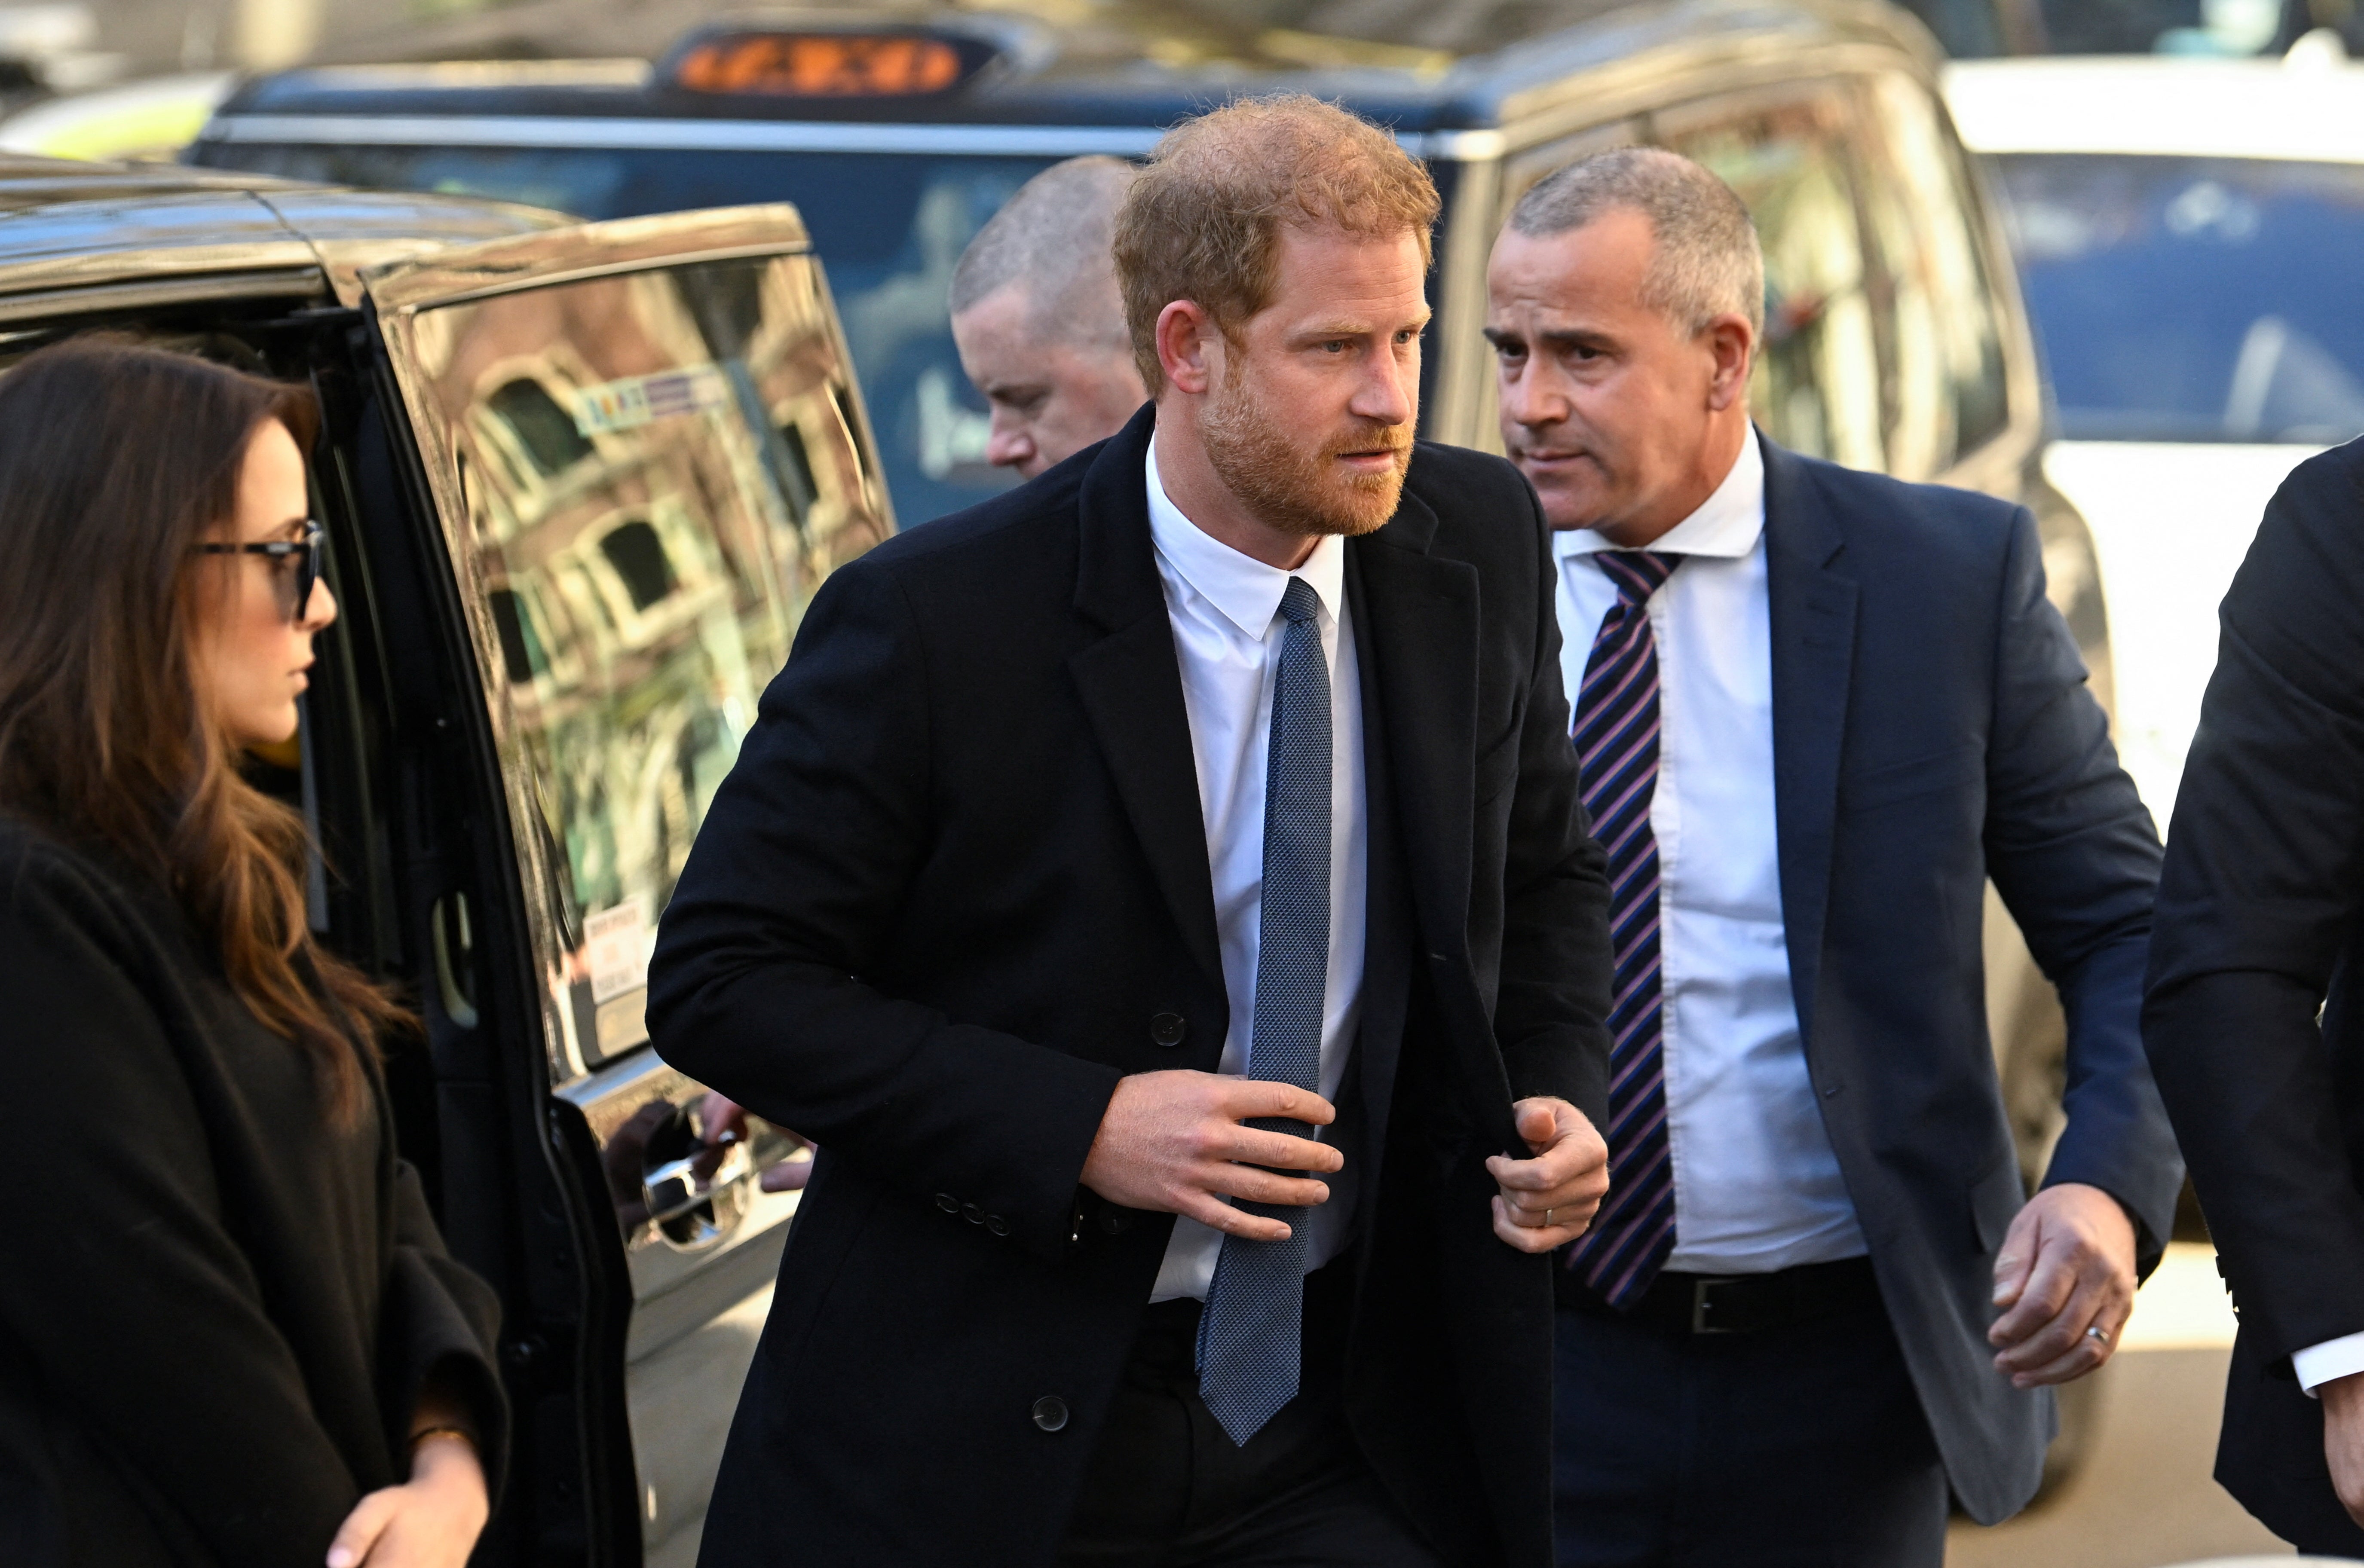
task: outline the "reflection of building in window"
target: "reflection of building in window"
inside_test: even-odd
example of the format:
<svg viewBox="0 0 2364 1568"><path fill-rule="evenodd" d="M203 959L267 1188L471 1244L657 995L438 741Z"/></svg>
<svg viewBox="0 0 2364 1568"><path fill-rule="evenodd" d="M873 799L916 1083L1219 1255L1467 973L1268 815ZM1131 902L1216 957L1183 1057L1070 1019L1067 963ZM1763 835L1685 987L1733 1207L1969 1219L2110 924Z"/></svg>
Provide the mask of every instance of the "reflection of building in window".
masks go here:
<svg viewBox="0 0 2364 1568"><path fill-rule="evenodd" d="M508 589L495 589L487 595L502 648L507 678L513 685L529 684L548 668L547 657L529 615L516 592Z"/></svg>
<svg viewBox="0 0 2364 1568"><path fill-rule="evenodd" d="M595 451L572 417L538 379L519 377L499 387L486 399L487 406L509 427L522 450L543 477L555 477Z"/></svg>
<svg viewBox="0 0 2364 1568"><path fill-rule="evenodd" d="M646 612L672 593L677 583L661 539L648 521L635 519L610 530L599 541L600 550L621 579L636 611Z"/></svg>

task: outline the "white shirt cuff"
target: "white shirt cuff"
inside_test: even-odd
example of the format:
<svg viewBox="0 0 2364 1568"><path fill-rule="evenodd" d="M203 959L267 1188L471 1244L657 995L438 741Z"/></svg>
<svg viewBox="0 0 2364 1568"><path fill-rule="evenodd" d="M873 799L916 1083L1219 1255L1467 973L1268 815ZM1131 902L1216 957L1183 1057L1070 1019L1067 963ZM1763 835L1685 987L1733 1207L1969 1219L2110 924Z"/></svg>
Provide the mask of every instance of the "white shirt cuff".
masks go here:
<svg viewBox="0 0 2364 1568"><path fill-rule="evenodd" d="M2308 1396L2313 1396L2322 1384L2364 1371L2364 1331L2337 1338L2294 1352L2292 1359L2295 1376Z"/></svg>

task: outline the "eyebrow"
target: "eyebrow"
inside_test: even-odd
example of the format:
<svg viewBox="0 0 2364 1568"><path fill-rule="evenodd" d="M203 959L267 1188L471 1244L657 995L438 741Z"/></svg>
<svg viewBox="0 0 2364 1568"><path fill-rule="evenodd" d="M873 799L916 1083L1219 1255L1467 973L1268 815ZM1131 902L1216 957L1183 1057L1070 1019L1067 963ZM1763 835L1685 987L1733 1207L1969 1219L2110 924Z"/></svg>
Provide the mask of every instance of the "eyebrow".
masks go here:
<svg viewBox="0 0 2364 1568"><path fill-rule="evenodd" d="M1384 332L1389 334L1407 326L1415 332L1423 331L1433 320L1433 313L1425 313L1416 320L1401 324L1396 328L1382 328L1368 326L1359 322L1335 321L1305 328L1292 336L1295 341L1319 341L1347 338L1366 337Z"/></svg>
<svg viewBox="0 0 2364 1568"><path fill-rule="evenodd" d="M1578 328L1544 330L1534 335L1533 342L1549 349L1581 347L1607 350L1615 347L1614 339L1599 331ZM1527 346L1530 340L1526 335L1513 330L1488 328L1481 332L1488 341L1498 348L1508 346Z"/></svg>

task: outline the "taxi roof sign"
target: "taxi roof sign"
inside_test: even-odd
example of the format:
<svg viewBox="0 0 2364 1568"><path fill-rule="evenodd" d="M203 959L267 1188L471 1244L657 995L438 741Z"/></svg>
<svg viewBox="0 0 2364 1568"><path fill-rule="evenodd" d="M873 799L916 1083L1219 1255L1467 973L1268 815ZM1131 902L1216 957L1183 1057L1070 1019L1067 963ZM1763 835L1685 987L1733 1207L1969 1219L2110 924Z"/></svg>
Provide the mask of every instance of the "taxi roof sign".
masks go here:
<svg viewBox="0 0 2364 1568"><path fill-rule="evenodd" d="M961 84L999 52L983 39L971 36L912 29L753 28L739 27L703 31L689 38L658 71L658 80L697 93L820 98L894 97L940 94Z"/></svg>

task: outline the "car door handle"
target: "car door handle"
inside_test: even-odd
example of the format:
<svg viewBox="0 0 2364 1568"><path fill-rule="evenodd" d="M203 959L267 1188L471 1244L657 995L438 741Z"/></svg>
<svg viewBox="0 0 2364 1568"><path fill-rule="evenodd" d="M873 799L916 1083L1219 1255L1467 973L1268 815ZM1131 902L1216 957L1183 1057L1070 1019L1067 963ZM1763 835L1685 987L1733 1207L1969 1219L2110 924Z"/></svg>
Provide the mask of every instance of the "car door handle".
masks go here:
<svg viewBox="0 0 2364 1568"><path fill-rule="evenodd" d="M754 1173L755 1164L747 1143L734 1140L719 1150L702 1147L687 1155L652 1165L643 1175L643 1196L650 1220L661 1223L682 1216L714 1198L716 1195Z"/></svg>

